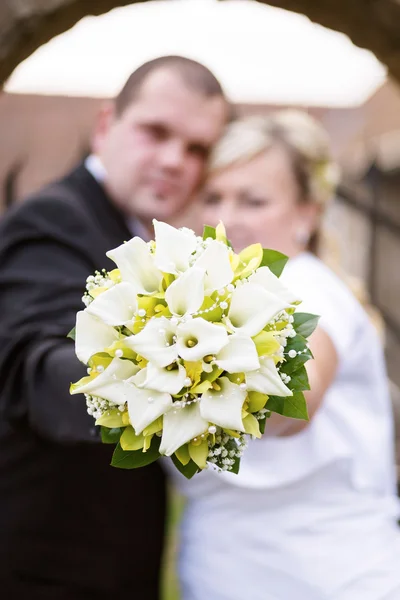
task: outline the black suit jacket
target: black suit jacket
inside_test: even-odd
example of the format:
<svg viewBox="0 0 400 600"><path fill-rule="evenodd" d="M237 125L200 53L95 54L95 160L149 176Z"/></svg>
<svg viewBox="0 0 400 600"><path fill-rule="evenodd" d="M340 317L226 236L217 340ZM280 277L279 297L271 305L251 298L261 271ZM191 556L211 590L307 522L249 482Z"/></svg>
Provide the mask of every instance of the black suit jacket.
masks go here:
<svg viewBox="0 0 400 600"><path fill-rule="evenodd" d="M0 225L0 591L10 600L22 598L46 600L116 599L129 597L150 600L158 598L159 570L163 536L165 500L165 478L158 464L130 472L109 466L113 447L100 444L93 419L87 415L84 396L69 396L69 385L86 374L85 367L75 358L73 342L65 337L75 323L76 312L84 307L81 300L87 276L96 270L115 268L104 253L131 237L124 220L94 179L83 166L6 214Z"/></svg>

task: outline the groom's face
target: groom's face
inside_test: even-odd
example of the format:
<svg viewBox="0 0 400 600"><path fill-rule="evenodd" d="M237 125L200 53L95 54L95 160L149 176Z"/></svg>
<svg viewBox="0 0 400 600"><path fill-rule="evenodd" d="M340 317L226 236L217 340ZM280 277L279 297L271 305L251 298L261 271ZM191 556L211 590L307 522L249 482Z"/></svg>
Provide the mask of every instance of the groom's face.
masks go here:
<svg viewBox="0 0 400 600"><path fill-rule="evenodd" d="M116 115L112 105L103 112L95 138L94 149L102 161L107 173L105 184L111 197L125 214L137 217L148 225L154 217L164 220L172 218L190 202L202 181L210 150L221 134L227 118L228 106L223 96L206 96L200 92L189 88L178 74L170 69L160 69L148 75L132 102L120 115Z"/></svg>

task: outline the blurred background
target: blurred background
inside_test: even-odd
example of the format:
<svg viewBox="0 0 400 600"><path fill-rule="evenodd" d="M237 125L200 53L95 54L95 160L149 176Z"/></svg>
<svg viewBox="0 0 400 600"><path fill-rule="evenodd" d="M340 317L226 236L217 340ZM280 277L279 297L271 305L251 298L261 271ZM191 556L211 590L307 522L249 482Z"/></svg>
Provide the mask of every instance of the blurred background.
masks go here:
<svg viewBox="0 0 400 600"><path fill-rule="evenodd" d="M0 97L0 213L49 181L65 173L87 154L92 127L102 100L115 95L131 71L145 61L165 54L178 54L199 60L216 73L240 115L266 113L277 108L297 106L308 111L323 123L331 137L333 150L342 170L342 182L326 222L330 242L327 259L364 284L372 304L378 308L386 324L386 350L397 423L400 423L400 268L400 87L400 4L394 0L366 3L362 0L288 0L269 2L250 0L169 0L141 2L48 0L19 0L0 5L0 78L3 85ZM171 565L168 561L165 598L176 599ZM174 503L171 521L173 526L179 514L179 504ZM400 431L398 461L400 465Z"/></svg>

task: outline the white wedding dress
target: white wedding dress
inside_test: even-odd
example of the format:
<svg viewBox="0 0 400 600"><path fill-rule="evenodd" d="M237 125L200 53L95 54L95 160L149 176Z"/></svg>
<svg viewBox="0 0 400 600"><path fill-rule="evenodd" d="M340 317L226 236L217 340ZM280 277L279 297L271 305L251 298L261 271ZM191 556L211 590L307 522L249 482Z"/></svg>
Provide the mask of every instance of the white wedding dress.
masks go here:
<svg viewBox="0 0 400 600"><path fill-rule="evenodd" d="M187 481L174 469L170 470L180 490L187 497L187 505L181 526L179 573L183 600L400 600L400 531L397 526L399 506L395 491L395 479L392 417L384 364L380 343L365 313L341 281L314 256L304 253L289 262L282 279L305 300L301 310L321 315L321 325L330 335L339 356L339 366L336 378L315 418L306 429L292 437L280 438L267 437L251 442L243 458L239 475L208 470Z"/></svg>

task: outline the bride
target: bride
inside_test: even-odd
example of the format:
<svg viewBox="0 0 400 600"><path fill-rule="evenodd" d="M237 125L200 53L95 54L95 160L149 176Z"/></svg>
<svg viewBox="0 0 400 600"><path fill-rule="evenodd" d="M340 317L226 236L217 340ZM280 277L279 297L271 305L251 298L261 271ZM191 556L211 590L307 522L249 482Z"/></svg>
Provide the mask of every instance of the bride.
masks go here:
<svg viewBox="0 0 400 600"><path fill-rule="evenodd" d="M236 251L255 241L291 256L282 278L288 286L305 300L300 310L321 315L320 325L310 340L315 359L307 364L311 390L307 395L310 422L292 421L275 414L268 420L264 438L251 443L242 460L240 474L217 473L211 468L188 481L173 471L178 487L187 500L181 527L179 570L183 600L400 600L400 534L397 527L398 509L395 487L392 417L381 343L366 313L341 280L318 259L321 217L334 189L331 158L325 132L306 113L282 112L270 117L243 120L231 124L212 157L209 179L198 207L197 222L213 224L222 219Z"/></svg>

